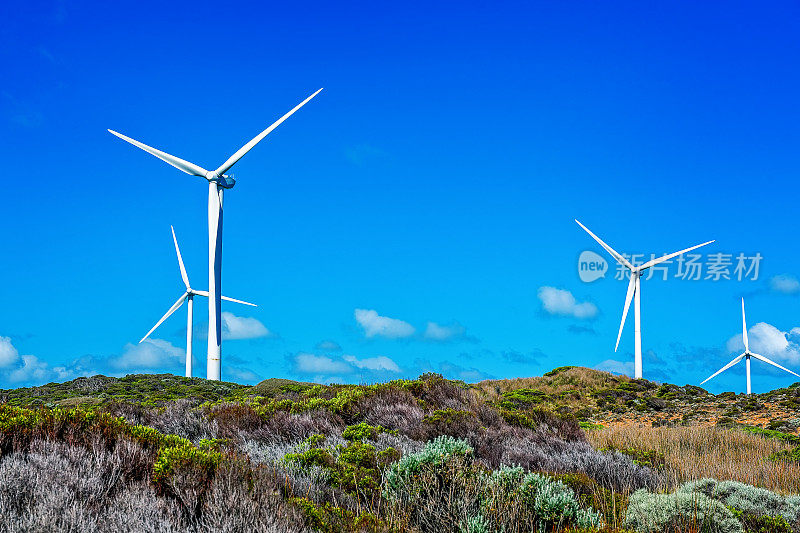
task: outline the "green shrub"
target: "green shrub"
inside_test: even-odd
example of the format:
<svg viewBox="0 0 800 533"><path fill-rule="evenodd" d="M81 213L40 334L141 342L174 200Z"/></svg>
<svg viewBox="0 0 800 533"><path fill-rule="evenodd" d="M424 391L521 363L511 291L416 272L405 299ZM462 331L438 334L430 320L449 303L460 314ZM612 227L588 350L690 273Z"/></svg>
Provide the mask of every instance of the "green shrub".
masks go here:
<svg viewBox="0 0 800 533"><path fill-rule="evenodd" d="M467 519L466 523L461 526L460 531L462 533L491 533L490 522L483 515L479 514Z"/></svg>
<svg viewBox="0 0 800 533"><path fill-rule="evenodd" d="M576 366L561 366L563 367L558 367L550 371L543 374L544 377L551 377L568 370L574 368L576 368Z"/></svg>
<svg viewBox="0 0 800 533"><path fill-rule="evenodd" d="M800 438L799 436L769 429L765 429L754 426L738 426L739 429L745 432L762 436L766 438L781 440L794 444L800 444Z"/></svg>
<svg viewBox="0 0 800 533"><path fill-rule="evenodd" d="M685 492L678 492L671 494L654 494L641 489L631 495L623 526L641 533L660 533L666 531L689 529L706 533L745 533L742 524L726 506L700 492L689 493Z"/></svg>
<svg viewBox="0 0 800 533"><path fill-rule="evenodd" d="M361 423L349 426L344 429L342 436L345 440L352 441L375 440L381 432L382 433L387 432L387 430L381 426L372 426L362 421Z"/></svg>
<svg viewBox="0 0 800 533"><path fill-rule="evenodd" d="M792 524L800 518L800 497L796 496L786 497L762 488L756 487L735 481L718 481L708 478L686 483L679 488L678 492L691 494L700 493L721 503L730 508L734 508L750 515L761 516L782 517Z"/></svg>
<svg viewBox="0 0 800 533"><path fill-rule="evenodd" d="M582 508L574 491L561 481L536 473L527 473L520 467L503 467L490 473L485 482L487 489L482 501L482 510L494 518L498 530L502 530L506 522L513 518L512 523L525 523L533 525L540 530L549 530L555 527L570 525L584 528L601 526L602 522L600 514L593 510Z"/></svg>
<svg viewBox="0 0 800 533"><path fill-rule="evenodd" d="M466 441L447 436L440 436L426 444L423 450L419 452L405 455L400 460L389 467L386 474L386 485L385 494L387 498L396 500L405 489L412 476L417 475L425 466L436 467L441 466L454 455L466 456L472 454L473 450Z"/></svg>
<svg viewBox="0 0 800 533"><path fill-rule="evenodd" d="M595 527L602 524L600 513L582 507L574 491L562 482L545 475L525 472L521 467L503 467L492 472L472 460L472 450L466 442L447 437L440 437L427 444L421 452L407 455L388 469L385 479L384 494L394 504L400 507L405 515L410 517L412 524L424 531L433 530L471 532L517 530L549 530L566 526Z"/></svg>
<svg viewBox="0 0 800 533"><path fill-rule="evenodd" d="M782 517L776 517L764 515L757 515L745 512L735 508L730 508L734 515L742 522L747 533L792 533L793 529L789 523Z"/></svg>
<svg viewBox="0 0 800 533"><path fill-rule="evenodd" d="M790 450L784 450L770 454L769 459L775 461L800 462L800 446L796 446Z"/></svg>
<svg viewBox="0 0 800 533"><path fill-rule="evenodd" d="M657 470L665 469L666 461L663 453L651 450L646 450L633 447L623 448L603 448L599 451L607 452L616 451L631 458L635 464Z"/></svg>

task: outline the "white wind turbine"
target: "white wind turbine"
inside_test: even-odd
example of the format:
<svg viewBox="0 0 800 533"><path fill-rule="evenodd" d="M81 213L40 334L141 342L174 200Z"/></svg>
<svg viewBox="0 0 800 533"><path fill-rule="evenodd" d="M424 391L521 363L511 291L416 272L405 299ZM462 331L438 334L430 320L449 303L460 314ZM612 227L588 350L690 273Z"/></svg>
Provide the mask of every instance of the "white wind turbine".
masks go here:
<svg viewBox="0 0 800 533"><path fill-rule="evenodd" d="M193 307L193 298L195 295L209 297L209 292L195 290L191 288L188 276L181 255L173 227L171 226L172 234L178 261L181 277L185 285L186 290L172 306L138 343L140 343L149 337L152 332L156 329L187 300L188 304L186 352L186 377L192 377L192 341ZM221 295L221 299L256 307L256 304L251 303L231 298Z"/></svg>
<svg viewBox="0 0 800 533"><path fill-rule="evenodd" d="M744 358L746 362L746 389L748 395L752 393L751 388L751 366L750 359L752 357L772 365L796 376L800 377L797 373L791 371L761 355L750 352L748 338L745 314L744 302L742 297L743 340L745 352L735 358L730 362L701 383L701 385L705 383L731 367L737 364Z"/></svg>
<svg viewBox="0 0 800 533"><path fill-rule="evenodd" d="M608 245L577 220L575 220L579 225L621 264L630 270L630 279L618 335L615 347L615 353L618 347L632 298L634 299L635 307L634 311L635 315L635 379L642 379L641 325L640 306L640 278L645 270L651 267L677 256L714 242L713 240L673 253L651 260L636 267Z"/></svg>
<svg viewBox="0 0 800 533"><path fill-rule="evenodd" d="M209 292L212 296L209 300L209 317L207 363L207 379L220 380L221 374L220 364L221 350L221 270L222 248L223 190L232 188L235 183L233 176L224 175L227 171L268 134L318 94L323 89L319 89L246 144L215 170L209 171L199 166L151 147L112 130L107 131L134 145L186 173L207 179L209 185L208 206L209 250Z"/></svg>

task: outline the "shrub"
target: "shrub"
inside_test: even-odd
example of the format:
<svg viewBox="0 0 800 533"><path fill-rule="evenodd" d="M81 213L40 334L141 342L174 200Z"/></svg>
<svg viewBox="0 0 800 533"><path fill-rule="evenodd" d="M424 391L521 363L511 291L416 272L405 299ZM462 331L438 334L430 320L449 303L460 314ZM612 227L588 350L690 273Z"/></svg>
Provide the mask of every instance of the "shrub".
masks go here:
<svg viewBox="0 0 800 533"><path fill-rule="evenodd" d="M781 517L790 523L794 523L800 520L800 497L786 497L765 489L735 481L718 481L708 478L703 479L683 484L677 491L681 493L701 493L706 496L722 503L728 507L737 509L750 515L759 516Z"/></svg>
<svg viewBox="0 0 800 533"><path fill-rule="evenodd" d="M440 467L454 455L464 456L472 454L473 450L466 441L456 439L451 437L441 436L426 444L424 449L420 452L404 456L397 462L391 465L386 474L386 496L390 499L398 499L409 483L413 475L418 475L424 466Z"/></svg>
<svg viewBox="0 0 800 533"><path fill-rule="evenodd" d="M473 461L473 450L466 442L446 437L440 437L428 443L423 451L405 456L389 468L385 478L384 493L391 502L399 507L412 524L424 531L505 531L509 532L541 530L570 525L584 527L597 526L602 522L597 511L582 508L575 493L562 482L536 473L527 473L520 467L503 467L492 472Z"/></svg>
<svg viewBox="0 0 800 533"><path fill-rule="evenodd" d="M346 440L351 441L376 440L379 434L387 431L381 426L372 426L364 422L346 427L342 433L342 437Z"/></svg>
<svg viewBox="0 0 800 533"><path fill-rule="evenodd" d="M602 523L599 513L590 509L582 509L574 492L562 482L536 473L527 473L520 467L502 467L490 473L485 483L488 489L482 501L482 510L490 516L497 530L503 530L507 523L532 526L542 530L549 530L555 527L571 525L584 528L597 527Z"/></svg>
<svg viewBox="0 0 800 533"><path fill-rule="evenodd" d="M625 519L624 526L641 533L658 533L675 530L690 529L704 533L745 533L741 523L725 505L700 493L677 492L672 494L655 494L640 490L631 495Z"/></svg>
<svg viewBox="0 0 800 533"><path fill-rule="evenodd" d="M506 464L517 464L529 470L557 473L579 472L587 475L605 488L626 492L642 488L655 489L660 483L660 476L650 468L638 465L629 457L616 451L604 453L583 442L566 442L555 439L548 440L543 442L530 439L522 439L510 443L505 447L502 460Z"/></svg>

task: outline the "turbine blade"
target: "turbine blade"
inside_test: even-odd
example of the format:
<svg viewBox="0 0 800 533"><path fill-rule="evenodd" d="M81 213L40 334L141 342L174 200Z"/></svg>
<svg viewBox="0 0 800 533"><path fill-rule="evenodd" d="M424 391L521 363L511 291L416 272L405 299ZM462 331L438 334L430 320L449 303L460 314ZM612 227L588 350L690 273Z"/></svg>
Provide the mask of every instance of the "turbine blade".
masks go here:
<svg viewBox="0 0 800 533"><path fill-rule="evenodd" d="M749 352L748 336L747 331L745 314L745 310L743 298L742 299L742 308L743 330L743 339L745 350L745 352Z"/></svg>
<svg viewBox="0 0 800 533"><path fill-rule="evenodd" d="M776 367L794 375L800 377L800 375L778 364L763 356L757 354L751 353L750 355L762 361L772 365Z"/></svg>
<svg viewBox="0 0 800 533"><path fill-rule="evenodd" d="M176 168L188 174L197 176L206 177L207 171L201 167L192 163L158 150L142 143L110 129L108 131L114 135L155 156Z"/></svg>
<svg viewBox="0 0 800 533"><path fill-rule="evenodd" d="M615 347L615 351L616 353L619 344L624 326L631 302L633 296L635 292L635 285L636 275L634 271L631 274L630 280L627 291L625 304L620 325L618 336Z"/></svg>
<svg viewBox="0 0 800 533"><path fill-rule="evenodd" d="M712 240L707 242L700 244L694 246L674 253L665 255L661 257L647 262L640 266L639 269L642 270L649 268L655 265L672 258L695 249L709 244L716 241Z"/></svg>
<svg viewBox="0 0 800 533"><path fill-rule="evenodd" d="M174 226L171 226L172 234L176 251L180 269L181 276L185 284L187 291L190 289L190 285L188 277L177 241L174 230Z"/></svg>
<svg viewBox="0 0 800 533"><path fill-rule="evenodd" d="M139 342L140 343L142 342L156 329L172 314L179 308L188 295L188 292L185 292L172 306L151 329Z"/></svg>
<svg viewBox="0 0 800 533"><path fill-rule="evenodd" d="M575 218L576 223L577 223L593 238L607 251L619 262L627 267L632 270L635 270L635 267L627 260L623 256L617 252L593 233L585 226L576 219Z"/></svg>
<svg viewBox="0 0 800 533"><path fill-rule="evenodd" d="M745 354L741 354L735 358L730 362L708 378L699 384L701 385L705 383L718 375L733 366L739 362L744 358Z"/></svg>
<svg viewBox="0 0 800 533"><path fill-rule="evenodd" d="M266 136L298 110L316 96L323 89L321 88L300 103L241 148L216 170L216 175L221 175L228 171L231 167Z"/></svg>
<svg viewBox="0 0 800 533"><path fill-rule="evenodd" d="M224 300L238 303L250 306L257 307L257 304L252 303L236 299L231 298L223 295L224 296L221 296L222 300Z"/></svg>
<svg viewBox="0 0 800 533"><path fill-rule="evenodd" d="M223 300L229 301L246 305L256 307L259 305L252 303L232 298L222 295L221 298ZM192 291L197 295L207 297L209 297L209 291Z"/></svg>

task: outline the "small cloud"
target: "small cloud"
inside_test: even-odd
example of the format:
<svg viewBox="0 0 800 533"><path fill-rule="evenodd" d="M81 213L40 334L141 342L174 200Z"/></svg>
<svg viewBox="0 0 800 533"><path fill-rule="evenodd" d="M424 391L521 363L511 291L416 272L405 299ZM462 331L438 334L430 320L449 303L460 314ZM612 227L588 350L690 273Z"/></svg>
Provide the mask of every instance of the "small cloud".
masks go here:
<svg viewBox="0 0 800 533"><path fill-rule="evenodd" d="M800 293L800 282L794 277L788 274L775 275L770 279L769 283L771 291L787 294L795 294Z"/></svg>
<svg viewBox="0 0 800 533"><path fill-rule="evenodd" d="M338 352L342 350L340 345L334 341L330 340L323 340L316 345L316 349L323 351L330 352Z"/></svg>
<svg viewBox="0 0 800 533"><path fill-rule="evenodd" d="M379 148L366 144L359 144L350 147L345 150L345 157L351 162L357 166L363 167L372 162L386 156L387 152Z"/></svg>
<svg viewBox="0 0 800 533"><path fill-rule="evenodd" d="M274 336L260 321L254 318L246 317L236 317L232 312L222 311L222 338L225 340L250 339Z"/></svg>
<svg viewBox="0 0 800 533"><path fill-rule="evenodd" d="M603 361L594 367L595 369L612 373L626 375L632 377L634 374L634 363L631 361L625 362L609 359L604 361Z"/></svg>
<svg viewBox="0 0 800 533"><path fill-rule="evenodd" d="M326 356L319 356L308 353L298 353L294 359L294 370L299 373L306 374L315 374L319 375L328 374L348 374L353 372L353 368L345 362L334 360Z"/></svg>
<svg viewBox="0 0 800 533"><path fill-rule="evenodd" d="M423 335L425 339L442 342L464 338L466 334L465 328L457 323L445 326L429 321Z"/></svg>
<svg viewBox="0 0 800 533"><path fill-rule="evenodd" d="M493 378L494 377L474 367L470 368L465 368L453 363L446 361L439 364L439 370L443 376L449 379L455 379L462 380L466 382L475 382Z"/></svg>
<svg viewBox="0 0 800 533"><path fill-rule="evenodd" d="M575 334L579 334L598 335L598 332L594 328L587 326L582 325L570 324L567 329L571 333Z"/></svg>
<svg viewBox="0 0 800 533"><path fill-rule="evenodd" d="M395 372L401 372L401 370L393 360L384 356L373 357L360 360L351 355L344 355L343 359L354 367L360 369L364 369L378 372L382 371Z"/></svg>
<svg viewBox="0 0 800 533"><path fill-rule="evenodd" d="M127 343L119 357L113 357L108 360L109 367L120 370L143 369L159 369L179 367L185 360L185 350L175 346L166 340L150 338L138 344Z"/></svg>
<svg viewBox="0 0 800 533"><path fill-rule="evenodd" d="M545 354L537 350L526 354L513 350L508 350L501 353L501 356L507 361L511 363L524 364L538 364Z"/></svg>
<svg viewBox="0 0 800 533"><path fill-rule="evenodd" d="M569 316L584 320L594 318L598 313L598 309L593 303L587 302L578 302L570 291L548 286L539 287L538 293L538 297L542 303L543 310L552 315Z"/></svg>
<svg viewBox="0 0 800 533"><path fill-rule="evenodd" d="M415 328L408 323L404 321L397 319L381 316L374 310L356 309L354 312L355 319L364 330L367 338L378 336L389 338L406 338L412 336L415 332Z"/></svg>

